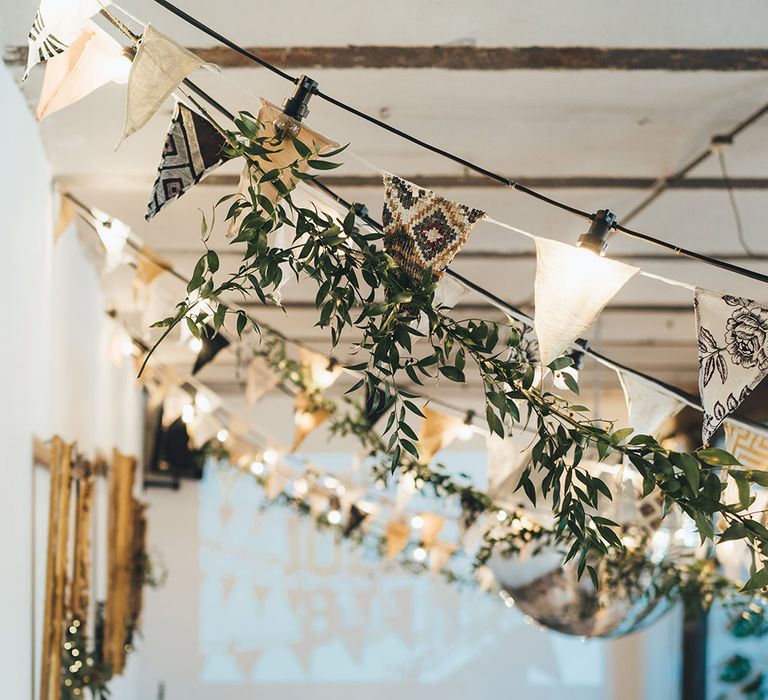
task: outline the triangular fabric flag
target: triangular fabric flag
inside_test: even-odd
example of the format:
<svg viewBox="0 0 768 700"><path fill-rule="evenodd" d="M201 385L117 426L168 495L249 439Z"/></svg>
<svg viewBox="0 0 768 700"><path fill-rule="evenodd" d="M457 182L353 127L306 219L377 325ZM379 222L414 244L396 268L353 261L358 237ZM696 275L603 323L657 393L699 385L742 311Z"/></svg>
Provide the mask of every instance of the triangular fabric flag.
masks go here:
<svg viewBox="0 0 768 700"><path fill-rule="evenodd" d="M437 452L451 444L458 436L459 431L464 423L460 419L443 414L428 407L423 407L422 412L424 416L419 433L418 444L419 460L424 464L429 464Z"/></svg>
<svg viewBox="0 0 768 700"><path fill-rule="evenodd" d="M184 79L195 70L206 62L148 24L145 29L130 71L127 92L126 121L118 146L128 137L143 127Z"/></svg>
<svg viewBox="0 0 768 700"><path fill-rule="evenodd" d="M139 254L136 264L134 283L134 293L138 292L140 289L148 287L158 277L162 274L172 269L172 266L155 253L146 250L144 254Z"/></svg>
<svg viewBox="0 0 768 700"><path fill-rule="evenodd" d="M246 372L246 379L245 396L247 408L252 408L257 401L279 384L280 378L272 369L264 358L260 356L255 356L248 364Z"/></svg>
<svg viewBox="0 0 768 700"><path fill-rule="evenodd" d="M704 414L702 434L703 441L706 445L727 416L733 412L768 373L768 309L751 300L732 296L696 287L694 296L698 344L699 378L699 388Z"/></svg>
<svg viewBox="0 0 768 700"><path fill-rule="evenodd" d="M420 540L423 546L428 549L434 545L439 534L446 522L445 518L435 513L429 512L419 513L422 520L420 534Z"/></svg>
<svg viewBox="0 0 768 700"><path fill-rule="evenodd" d="M274 126L275 120L283 114L282 109L262 98L257 120L264 126L259 133L259 137L266 137L269 141L264 144L269 151L278 151L258 158L259 166L263 172L259 173L254 165L246 163L241 173L237 191L250 200L248 190L251 186L275 205L282 196L272 183L263 183L258 191L255 184L263 173L276 169L282 169L278 179L290 192L295 186L298 179L292 175L290 166L295 163L295 170L304 174L309 170L308 159L315 155L329 152L338 148L340 144L302 125L294 138L312 150L312 155L307 158L302 158L291 139L282 139L278 144ZM231 237L237 234L243 213L229 220L227 236Z"/></svg>
<svg viewBox="0 0 768 700"><path fill-rule="evenodd" d="M658 432L665 421L678 413L685 405L681 400L661 391L651 383L633 374L617 370L617 374L624 393L628 414L628 427L633 428L636 435L647 435L658 438Z"/></svg>
<svg viewBox="0 0 768 700"><path fill-rule="evenodd" d="M210 172L229 159L223 152L227 140L211 122L179 102L177 102L169 129L167 133L157 175L145 216L145 220L150 220L168 202L179 197L187 190L205 178Z"/></svg>
<svg viewBox="0 0 768 700"><path fill-rule="evenodd" d="M385 534L385 553L386 559L390 560L397 556L405 547L408 541L410 534L410 529L407 523L400 520L392 520L387 524Z"/></svg>
<svg viewBox="0 0 768 700"><path fill-rule="evenodd" d="M110 0L41 0L38 10L28 36L28 59L26 68L22 77L22 82L26 80L30 71L37 63L44 62L64 52L78 37L90 18L109 4Z"/></svg>
<svg viewBox="0 0 768 700"><path fill-rule="evenodd" d="M97 209L92 209L95 219L95 228L106 255L105 266L105 272L108 273L114 270L123 263L123 256L126 245L131 233L130 227L125 223Z"/></svg>
<svg viewBox="0 0 768 700"><path fill-rule="evenodd" d="M534 325L538 341L541 361L545 367L558 357L587 329L595 322L604 307L623 286L640 269L611 259L600 257L590 251L552 240L536 237L537 267L535 282L535 316Z"/></svg>
<svg viewBox="0 0 768 700"><path fill-rule="evenodd" d="M447 565L451 558L458 548L457 544L451 542L441 541L437 541L429 548L429 564L430 572L434 574L440 573Z"/></svg>
<svg viewBox="0 0 768 700"><path fill-rule="evenodd" d="M450 201L416 185L391 174L384 174L385 200L383 211L384 243L386 249L414 286L420 285L424 271L430 266L435 276L440 277L467 240L470 233L476 223L486 215L483 211Z"/></svg>
<svg viewBox="0 0 768 700"><path fill-rule="evenodd" d="M216 357L220 351L229 346L230 342L220 333L216 334L213 328L206 325L206 332L201 333L202 346L197 356L192 369L192 375L196 374Z"/></svg>
<svg viewBox="0 0 768 700"><path fill-rule="evenodd" d="M54 228L54 242L58 241L65 231L67 230L74 220L77 212L75 205L71 199L63 192L59 198L59 206L56 220Z"/></svg>
<svg viewBox="0 0 768 700"><path fill-rule="evenodd" d="M70 47L47 62L42 88L35 116L39 120L78 101L109 82L126 83L131 65L131 61L125 54L122 46L96 24L89 22L85 29Z"/></svg>
<svg viewBox="0 0 768 700"><path fill-rule="evenodd" d="M295 422L296 426L294 442L291 448L291 452L295 452L310 433L325 422L331 415L329 411L321 408L319 409L314 406L310 396L307 392L300 392L295 399Z"/></svg>
<svg viewBox="0 0 768 700"><path fill-rule="evenodd" d="M725 421L725 449L738 460L745 469L750 470L768 471L768 435Z"/></svg>
<svg viewBox="0 0 768 700"><path fill-rule="evenodd" d="M532 449L535 439L534 435L530 433L521 433L503 438L491 433L486 440L488 472L488 492L491 497L495 498L514 492L517 486L520 474L530 461Z"/></svg>

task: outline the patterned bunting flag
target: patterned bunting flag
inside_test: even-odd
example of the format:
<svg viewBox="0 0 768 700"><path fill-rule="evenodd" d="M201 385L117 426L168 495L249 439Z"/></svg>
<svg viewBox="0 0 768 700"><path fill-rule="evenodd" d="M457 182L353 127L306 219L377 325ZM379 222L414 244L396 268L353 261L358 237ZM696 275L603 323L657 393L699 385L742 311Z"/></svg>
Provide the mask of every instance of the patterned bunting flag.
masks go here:
<svg viewBox="0 0 768 700"><path fill-rule="evenodd" d="M195 360L192 370L192 375L196 374L216 357L219 352L230 345L229 341L220 333L216 334L212 327L206 325L206 332L201 333L202 346Z"/></svg>
<svg viewBox="0 0 768 700"><path fill-rule="evenodd" d="M558 357L588 328L596 321L603 308L631 277L638 272L639 268L606 258L602 258L589 251L556 241L537 237L535 241L537 252L537 268L535 282L535 317L534 324L539 346L541 363L545 367Z"/></svg>
<svg viewBox="0 0 768 700"><path fill-rule="evenodd" d="M90 18L108 5L110 0L41 0L38 10L28 36L28 59L26 68L22 77L22 82L26 80L31 69L38 63L44 62L64 52L78 37Z"/></svg>
<svg viewBox="0 0 768 700"><path fill-rule="evenodd" d="M731 414L768 373L768 309L751 300L722 294L697 287L695 294L695 305L698 343L699 379L699 389L704 412L702 435L704 443L708 443L727 415Z"/></svg>
<svg viewBox="0 0 768 700"><path fill-rule="evenodd" d="M130 71L127 91L126 122L117 147L128 137L143 127L184 79L196 69L204 65L203 60L157 30L151 24L146 26Z"/></svg>
<svg viewBox="0 0 768 700"><path fill-rule="evenodd" d="M414 286L420 284L425 270L430 266L436 276L440 277L467 240L470 233L476 223L486 215L483 211L450 201L394 175L388 174L384 176L385 200L383 211L384 243L387 251L408 276Z"/></svg>
<svg viewBox="0 0 768 700"><path fill-rule="evenodd" d="M145 216L145 220L150 220L169 201L178 198L229 158L222 152L227 140L207 119L177 101L171 124L166 137L162 155L152 193Z"/></svg>
<svg viewBox="0 0 768 700"><path fill-rule="evenodd" d="M726 421L724 426L726 435L725 446L726 450L736 458L745 469L754 470L768 471L768 436L731 423Z"/></svg>
<svg viewBox="0 0 768 700"><path fill-rule="evenodd" d="M89 22L85 29L69 48L49 60L46 64L45 75L36 113L37 120L41 120L55 112L68 107L109 82L123 83L127 81L131 63L122 46L93 22Z"/></svg>
<svg viewBox="0 0 768 700"><path fill-rule="evenodd" d="M617 374L623 390L628 412L628 427L634 428L635 434L649 435L653 437L658 437L658 432L665 421L678 413L684 406L683 402L673 396L658 390L653 384L633 374L617 370Z"/></svg>

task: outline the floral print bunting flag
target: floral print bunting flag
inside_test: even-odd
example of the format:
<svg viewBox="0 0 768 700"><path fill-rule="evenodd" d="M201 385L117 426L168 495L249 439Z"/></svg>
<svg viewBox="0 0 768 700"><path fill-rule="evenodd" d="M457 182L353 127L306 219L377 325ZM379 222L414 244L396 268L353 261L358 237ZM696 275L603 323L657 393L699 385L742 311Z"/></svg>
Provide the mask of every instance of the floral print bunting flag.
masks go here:
<svg viewBox="0 0 768 700"><path fill-rule="evenodd" d="M708 442L727 416L735 410L768 373L768 309L751 300L698 288L695 292L695 304L698 341L699 387L704 413L702 436L704 443Z"/></svg>
<svg viewBox="0 0 768 700"><path fill-rule="evenodd" d="M420 284L424 272L429 266L439 278L464 244L475 224L486 215L483 211L450 201L394 175L388 174L384 176L385 202L383 211L384 241L386 248L414 285Z"/></svg>

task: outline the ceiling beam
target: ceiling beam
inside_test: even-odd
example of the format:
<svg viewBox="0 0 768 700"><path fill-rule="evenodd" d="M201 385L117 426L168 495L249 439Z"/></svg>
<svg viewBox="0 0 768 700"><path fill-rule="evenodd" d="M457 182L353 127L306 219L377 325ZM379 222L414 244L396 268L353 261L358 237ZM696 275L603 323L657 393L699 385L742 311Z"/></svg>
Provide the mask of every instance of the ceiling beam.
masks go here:
<svg viewBox="0 0 768 700"><path fill-rule="evenodd" d="M394 46L294 46L290 47L251 47L247 50L282 68L377 69L414 69L433 68L453 70L614 70L715 71L722 72L745 71L768 71L768 49L760 48L630 48L564 47ZM190 48L200 57L223 68L255 67L253 63L224 46ZM27 46L11 46L5 50L5 62L11 65L26 65Z"/></svg>
<svg viewBox="0 0 768 700"><path fill-rule="evenodd" d="M579 176L551 177L515 177L509 178L522 185L540 189L601 189L650 190L656 182L655 178L598 176ZM768 189L768 178L758 177L730 178L727 184L722 178L714 177L688 178L670 182L668 189L683 190L724 190L728 188L743 190L761 190ZM403 178L428 188L499 188L498 183L488 178L459 175L410 175ZM323 175L323 182L330 187L382 187L382 181L379 175L337 175ZM237 187L239 175L214 173L202 180L200 185L206 186Z"/></svg>

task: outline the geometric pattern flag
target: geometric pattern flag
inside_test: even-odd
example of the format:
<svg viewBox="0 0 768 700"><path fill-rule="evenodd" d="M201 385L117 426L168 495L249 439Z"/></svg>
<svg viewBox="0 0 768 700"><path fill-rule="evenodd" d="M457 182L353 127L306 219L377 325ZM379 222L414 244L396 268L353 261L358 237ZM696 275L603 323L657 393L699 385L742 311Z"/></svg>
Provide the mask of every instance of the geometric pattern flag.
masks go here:
<svg viewBox="0 0 768 700"><path fill-rule="evenodd" d="M383 209L384 243L387 251L408 277L413 286L420 285L425 270L431 266L435 278L441 278L444 271L465 243L475 224L486 215L483 211L450 201L416 185L391 174L384 174L385 200Z"/></svg>
<svg viewBox="0 0 768 700"><path fill-rule="evenodd" d="M118 146L128 137L143 127L184 79L196 69L205 64L203 60L157 30L150 23L145 29L130 71L127 90L126 121Z"/></svg>
<svg viewBox="0 0 768 700"><path fill-rule="evenodd" d="M725 426L725 449L737 459L745 469L764 471L768 470L768 436L761 434L738 425L726 421Z"/></svg>
<svg viewBox="0 0 768 700"><path fill-rule="evenodd" d="M539 345L541 364L546 367L557 358L588 328L596 321L603 308L623 286L640 269L608 258L602 258L590 251L553 240L536 237L537 263L535 282L535 314L534 325Z"/></svg>
<svg viewBox="0 0 768 700"><path fill-rule="evenodd" d="M279 144L270 143L278 140L274 128L274 122L282 114L282 110L263 98L256 120L264 126L257 135L268 138L264 145L269 151L277 151L258 158L259 167L265 172L275 169L281 169L278 179L290 192L295 187L297 180L288 166L295 164L292 168L304 174L309 168L307 161L315 155L337 149L340 144L302 125L295 138L312 150L312 154L304 159L296 149L291 139L280 140ZM260 174L247 161L239 178L238 193L249 199L248 188L253 186L255 190ZM276 187L271 183L262 183L259 190L274 206L282 196ZM241 218L245 212L241 212L228 222L228 238L237 235Z"/></svg>
<svg viewBox="0 0 768 700"><path fill-rule="evenodd" d="M125 54L122 46L93 22L88 22L87 26L69 48L53 57L47 62L42 88L36 112L37 119L41 120L47 116L72 104L109 82L126 83L131 63Z"/></svg>
<svg viewBox="0 0 768 700"><path fill-rule="evenodd" d="M699 371L699 388L704 414L702 441L707 444L724 419L735 410L768 373L768 309L749 299L739 298L696 287L694 298L697 330Z"/></svg>
<svg viewBox="0 0 768 700"><path fill-rule="evenodd" d="M418 436L418 442L419 462L426 465L430 463L437 452L451 444L458 436L460 430L464 423L461 419L443 414L428 407L422 407L422 412L424 416Z"/></svg>
<svg viewBox="0 0 768 700"><path fill-rule="evenodd" d="M89 19L109 4L109 0L41 0L38 10L28 36L28 59L26 68L22 77L22 82L26 80L30 71L37 63L44 62L64 52L78 37Z"/></svg>
<svg viewBox="0 0 768 700"><path fill-rule="evenodd" d="M151 197L144 219L149 220L169 201L179 197L188 189L200 181L214 169L229 159L222 151L227 142L223 135L206 119L177 101L171 124L167 134Z"/></svg>
<svg viewBox="0 0 768 700"><path fill-rule="evenodd" d="M682 401L655 388L653 384L632 374L616 370L619 379L624 393L628 414L628 427L634 428L634 435L647 435L655 437L665 421L678 413L685 405Z"/></svg>

